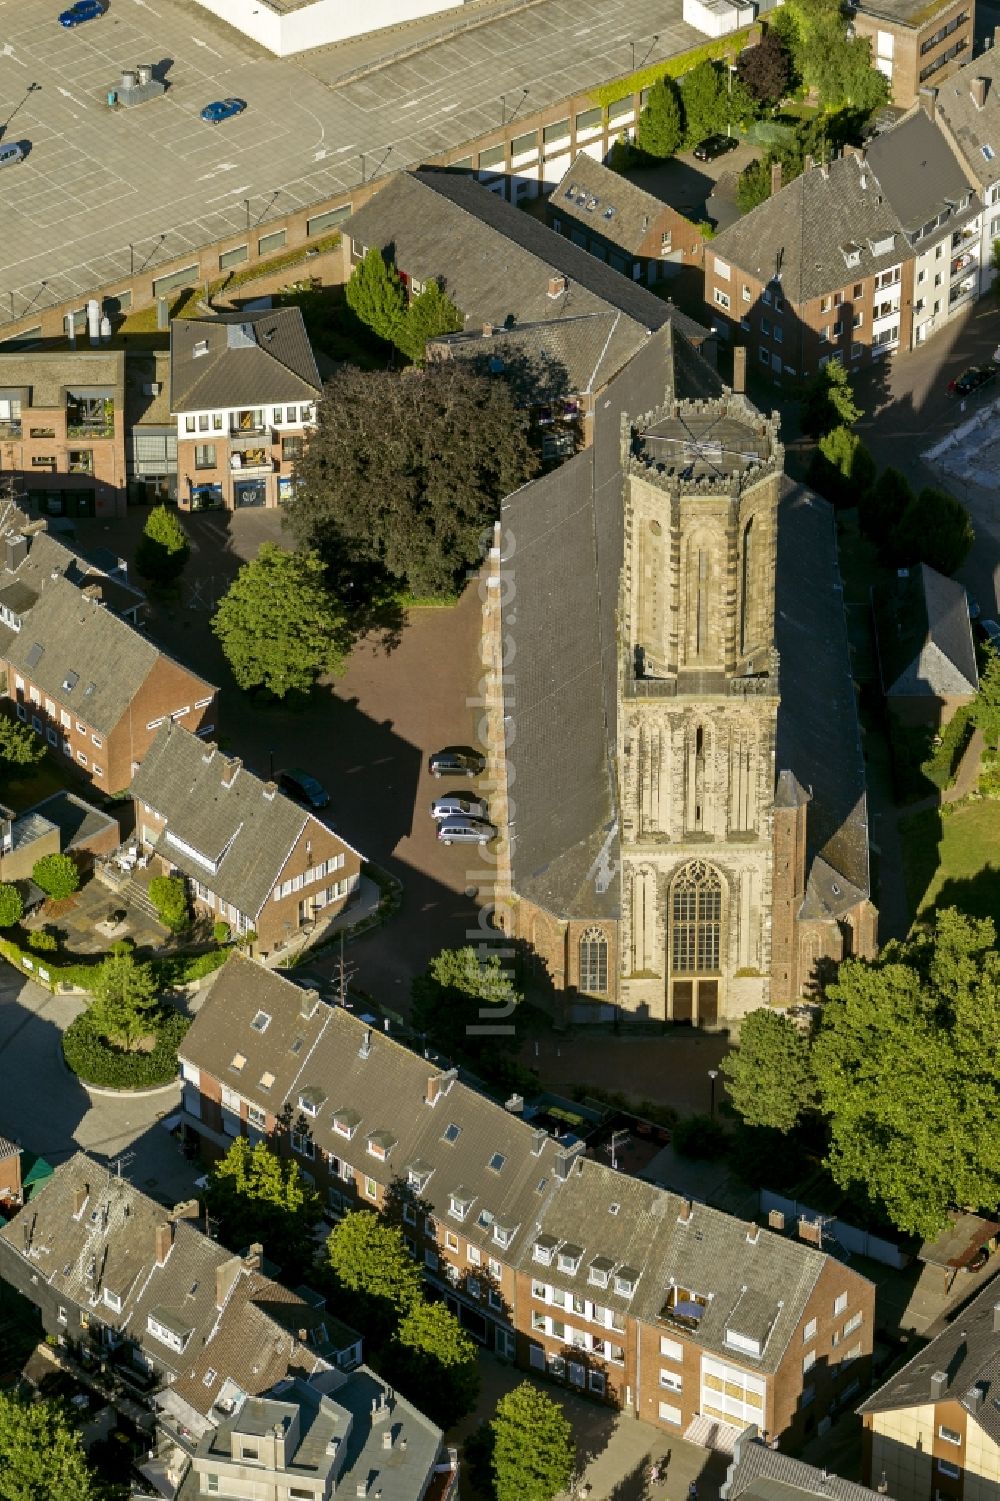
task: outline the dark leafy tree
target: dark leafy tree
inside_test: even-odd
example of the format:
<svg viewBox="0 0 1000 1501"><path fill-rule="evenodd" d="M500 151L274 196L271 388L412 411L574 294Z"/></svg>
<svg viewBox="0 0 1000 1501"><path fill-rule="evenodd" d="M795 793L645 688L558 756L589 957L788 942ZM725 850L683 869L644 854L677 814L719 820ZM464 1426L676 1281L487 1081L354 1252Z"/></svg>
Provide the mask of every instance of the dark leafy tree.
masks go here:
<svg viewBox="0 0 1000 1501"><path fill-rule="evenodd" d="M849 960L841 965L835 984L828 986L811 1059L822 1111L829 1117L831 1138L828 1166L839 1184L881 1203L898 1229L930 1239L945 1226L951 1207L993 1208L1000 1197L1000 1134L983 1128L1000 1114L1000 1074L992 1064L1000 1049L1000 959L993 920L975 920L950 908L938 914L932 930L922 930L906 944L891 943L877 960Z"/></svg>
<svg viewBox="0 0 1000 1501"><path fill-rule="evenodd" d="M786 4L768 13L767 33L775 36L782 45L788 58L789 76L785 91L789 93L799 88L802 83L802 39L798 21L791 5Z"/></svg>
<svg viewBox="0 0 1000 1501"><path fill-rule="evenodd" d="M462 331L465 321L462 314L436 281L432 280L410 303L396 338L397 345L414 363L423 365L425 356L425 346L429 339L442 335Z"/></svg>
<svg viewBox="0 0 1000 1501"><path fill-rule="evenodd" d="M164 585L174 582L181 574L189 558L190 548L186 534L175 512L162 505L151 510L135 554L136 566L141 576L154 583Z"/></svg>
<svg viewBox="0 0 1000 1501"><path fill-rule="evenodd" d="M767 200L771 193L771 170L769 161L761 159L752 162L740 173L737 183L737 202L741 212L747 213Z"/></svg>
<svg viewBox="0 0 1000 1501"><path fill-rule="evenodd" d="M683 109L686 146L693 146L712 133L725 133L729 118L727 87L721 69L710 60L704 60L682 77L680 87Z"/></svg>
<svg viewBox="0 0 1000 1501"><path fill-rule="evenodd" d="M528 415L516 408L506 381L466 368L463 362L449 360L405 376L343 368L327 385L318 409L316 430L297 469L298 488L286 511L297 538L318 549L332 567L349 557L353 564L380 569L420 596L449 593L471 565L479 563L483 533L497 515L499 501L537 471L537 458L528 443Z"/></svg>
<svg viewBox="0 0 1000 1501"><path fill-rule="evenodd" d="M493 1074L505 1058L517 1049L513 1018L522 998L508 963L492 952L482 959L472 946L442 951L432 959L426 972L412 980L411 1024L449 1056L466 1058Z"/></svg>
<svg viewBox="0 0 1000 1501"><path fill-rule="evenodd" d="M412 1303L404 1313L384 1360L387 1375L443 1429L448 1429L474 1408L480 1387L476 1345L443 1303L419 1300Z"/></svg>
<svg viewBox="0 0 1000 1501"><path fill-rule="evenodd" d="M737 76L755 100L762 105L773 107L784 98L789 86L791 71L789 53L779 33L770 28L764 34L759 44L743 51L737 61Z"/></svg>
<svg viewBox="0 0 1000 1501"><path fill-rule="evenodd" d="M132 945L124 942L115 944L106 958L92 972L90 984L92 998L88 1014L100 1036L130 1052L150 1033L152 1026L151 1014L157 1003L158 989L151 965L137 961Z"/></svg>
<svg viewBox="0 0 1000 1501"><path fill-rule="evenodd" d="M953 574L963 562L974 541L974 533L969 514L963 504L945 491L935 487L925 487L908 506L891 534L889 548L893 561L901 566L923 562L947 575Z"/></svg>
<svg viewBox="0 0 1000 1501"><path fill-rule="evenodd" d="M86 1501L97 1501L105 1492L88 1464L80 1433L70 1420L62 1403L49 1400L29 1400L18 1395L0 1392L0 1501Z"/></svg>
<svg viewBox="0 0 1000 1501"><path fill-rule="evenodd" d="M837 426L821 438L810 464L809 481L825 498L837 507L863 506L865 496L875 478L876 466L869 451L857 436L844 426Z"/></svg>
<svg viewBox="0 0 1000 1501"><path fill-rule="evenodd" d="M345 290L345 300L358 321L386 343L395 343L406 313L406 293L394 266L387 263L378 247L372 246L355 268Z"/></svg>
<svg viewBox="0 0 1000 1501"><path fill-rule="evenodd" d="M860 514L861 528L881 552L886 550L891 536L914 499L913 491L905 475L897 469L888 466L879 476L865 498Z"/></svg>
<svg viewBox="0 0 1000 1501"><path fill-rule="evenodd" d="M1000 743L1000 655L991 650L980 678L979 691L971 707L972 719L981 732L987 745L993 747Z"/></svg>
<svg viewBox="0 0 1000 1501"><path fill-rule="evenodd" d="M672 157L679 149L683 135L683 126L680 100L676 86L671 78L663 78L650 88L647 103L641 110L636 133L636 146L651 157L662 159Z"/></svg>
<svg viewBox="0 0 1000 1501"><path fill-rule="evenodd" d="M849 375L841 362L829 361L808 383L801 404L801 420L803 431L813 438L820 438L838 426L851 427L861 415L861 410L854 398Z"/></svg>
<svg viewBox="0 0 1000 1501"><path fill-rule="evenodd" d="M45 753L44 742L25 725L0 713L0 763L5 763L9 766L20 766L25 767L37 764L44 758Z"/></svg>
<svg viewBox="0 0 1000 1501"><path fill-rule="evenodd" d="M802 1115L814 1102L815 1091L810 1062L808 1040L787 1016L762 1008L748 1015L741 1028L739 1050L726 1055L721 1066L732 1105L745 1123L751 1126L772 1128L783 1133L793 1130Z"/></svg>

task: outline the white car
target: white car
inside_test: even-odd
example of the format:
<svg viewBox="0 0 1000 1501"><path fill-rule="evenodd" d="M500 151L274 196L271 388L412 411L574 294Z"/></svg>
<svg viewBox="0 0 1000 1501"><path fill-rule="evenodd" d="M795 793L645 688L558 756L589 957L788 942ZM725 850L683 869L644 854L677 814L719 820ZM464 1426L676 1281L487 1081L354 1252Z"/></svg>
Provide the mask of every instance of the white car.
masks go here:
<svg viewBox="0 0 1000 1501"><path fill-rule="evenodd" d="M447 794L434 800L430 808L431 815L435 820L456 817L487 819L489 811L488 804L484 799L467 796L457 792Z"/></svg>
<svg viewBox="0 0 1000 1501"><path fill-rule="evenodd" d="M461 816L444 817L438 824L437 835L438 840L446 845L457 843L486 844L496 837L497 831L493 824L484 819Z"/></svg>

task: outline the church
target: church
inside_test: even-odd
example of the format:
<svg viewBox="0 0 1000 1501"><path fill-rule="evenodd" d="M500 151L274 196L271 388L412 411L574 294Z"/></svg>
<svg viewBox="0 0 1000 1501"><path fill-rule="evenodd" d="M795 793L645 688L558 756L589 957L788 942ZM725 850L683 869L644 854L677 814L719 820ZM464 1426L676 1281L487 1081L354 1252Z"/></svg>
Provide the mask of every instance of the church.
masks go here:
<svg viewBox="0 0 1000 1501"><path fill-rule="evenodd" d="M731 1024L762 1005L791 1005L813 992L824 962L876 952L877 915L871 899L865 777L832 508L785 476L777 421L723 384L675 319L657 331L600 395L590 446L506 499L484 582L484 645L495 819L501 827L494 920L523 950L565 1021L660 1020L711 1028Z"/></svg>

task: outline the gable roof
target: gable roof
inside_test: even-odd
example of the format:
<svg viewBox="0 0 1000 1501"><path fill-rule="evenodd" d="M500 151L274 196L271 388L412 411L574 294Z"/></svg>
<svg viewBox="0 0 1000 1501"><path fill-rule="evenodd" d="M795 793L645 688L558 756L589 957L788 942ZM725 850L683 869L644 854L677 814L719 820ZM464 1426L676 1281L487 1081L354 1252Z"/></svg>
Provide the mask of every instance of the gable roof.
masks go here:
<svg viewBox="0 0 1000 1501"><path fill-rule="evenodd" d="M1000 1444L1000 1330L1000 1291L995 1276L972 1301L956 1312L951 1323L858 1408L859 1413L899 1410L946 1401L957 1401L995 1444ZM932 1378L939 1373L944 1377L932 1392Z"/></svg>
<svg viewBox="0 0 1000 1501"><path fill-rule="evenodd" d="M203 318L175 319L171 321L170 412L201 410L231 406L262 406L272 403L314 401L320 392L321 382L299 307L289 307L256 312L243 310Z"/></svg>
<svg viewBox="0 0 1000 1501"><path fill-rule="evenodd" d="M789 1456L763 1442L758 1436L756 1425L750 1425L738 1438L726 1479L720 1490L721 1501L738 1501L745 1496L750 1501L800 1501L804 1498L821 1497L829 1501L875 1501L877 1492Z"/></svg>
<svg viewBox="0 0 1000 1501"><path fill-rule="evenodd" d="M992 47L967 63L938 86L934 113L950 131L968 170L981 186L991 186L1000 176L1000 54ZM985 99L981 108L977 105L972 90L974 81L985 80Z"/></svg>
<svg viewBox="0 0 1000 1501"><path fill-rule="evenodd" d="M551 209L561 217L584 225L595 234L627 251L636 253L653 225L666 220L689 222L668 204L581 151L551 195Z"/></svg>
<svg viewBox="0 0 1000 1501"><path fill-rule="evenodd" d="M975 694L978 689L978 673L965 587L923 563L906 570L900 570L892 584L873 590L878 657L883 690L887 697L946 697Z"/></svg>
<svg viewBox="0 0 1000 1501"><path fill-rule="evenodd" d="M963 167L951 149L939 125L919 106L891 129L876 135L867 147L867 161L893 211L898 217L905 232L911 235L943 213L960 217L962 212L978 213L979 203L971 193L971 207L963 212L958 206L971 192Z"/></svg>
<svg viewBox="0 0 1000 1501"><path fill-rule="evenodd" d="M706 261L713 255L769 284L776 277L787 300L799 304L874 274L901 261L908 253L899 218L872 171L865 172L861 160L851 155L806 171L721 233L706 248ZM858 264L849 267L844 248L850 246L858 252Z"/></svg>
<svg viewBox="0 0 1000 1501"><path fill-rule="evenodd" d="M236 1046L246 1059L239 1076L240 1095L274 1115L288 1100L294 1111L303 1088L319 1088L327 1099L309 1125L316 1145L384 1184L416 1175L415 1197L446 1224L456 1196L468 1202L462 1233L482 1251L527 1272L537 1265L533 1249L539 1234L580 1253L577 1272L554 1271L560 1284L583 1287L594 1256L635 1273L631 1296L612 1285L599 1296L608 1306L652 1321L659 1313L672 1279L711 1297L698 1338L709 1349L725 1350L727 1321L741 1299L752 1294L755 1329L766 1322L759 1368L774 1370L828 1257L801 1242L785 1239L701 1204L691 1206L677 1196L579 1155L507 1110L339 1007L303 1005L303 993L288 980L236 955L220 971L180 1048L182 1058L223 1083ZM368 1137L384 1131L393 1142L386 1161L367 1153ZM251 1025L260 1010L271 1019L262 1031ZM503 1227L507 1243L498 1251L493 1226ZM275 1080L266 1090L258 1083L267 1071ZM441 1090L429 1105L432 1079ZM338 1113L349 1134L335 1128Z"/></svg>
<svg viewBox="0 0 1000 1501"><path fill-rule="evenodd" d="M58 572L79 588L91 590L100 601L117 614L135 613L146 601L144 592L126 582L119 575L117 555L109 554L105 560L97 549L90 555L70 545L62 538L49 531L46 518L31 519L14 504L0 509L0 541L22 537L27 542L27 554L14 569L9 568L6 553L0 555L0 600L16 614L25 614L39 593L43 583Z"/></svg>
<svg viewBox="0 0 1000 1501"><path fill-rule="evenodd" d="M309 812L243 767L238 758L228 759L215 745L202 740L168 719L161 727L133 778L131 794L167 821L155 849L195 880L210 881L213 892L252 919L266 902L295 843L308 825L327 837L336 837Z"/></svg>
<svg viewBox="0 0 1000 1501"><path fill-rule="evenodd" d="M620 311L610 309L536 324L519 324L509 329L501 327L448 335L429 341L428 349L442 357L482 362L489 370L501 373L513 384L518 400L526 404L543 403L570 396L587 396L599 391L636 351L635 329Z"/></svg>

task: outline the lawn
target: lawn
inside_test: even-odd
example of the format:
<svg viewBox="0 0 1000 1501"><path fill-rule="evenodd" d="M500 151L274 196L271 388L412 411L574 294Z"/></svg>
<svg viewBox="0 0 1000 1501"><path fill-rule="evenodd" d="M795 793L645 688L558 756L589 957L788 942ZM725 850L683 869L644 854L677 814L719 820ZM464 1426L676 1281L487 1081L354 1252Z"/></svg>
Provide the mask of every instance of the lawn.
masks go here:
<svg viewBox="0 0 1000 1501"><path fill-rule="evenodd" d="M3 801L18 815L47 797L67 789L86 796L87 787L71 773L64 773L58 764L47 756L39 764L24 768L5 768L0 794Z"/></svg>
<svg viewBox="0 0 1000 1501"><path fill-rule="evenodd" d="M934 908L952 906L976 917L1000 915L1000 800L978 799L956 805L953 812L942 814L939 809L930 809L900 822L909 908L917 919L929 917Z"/></svg>

